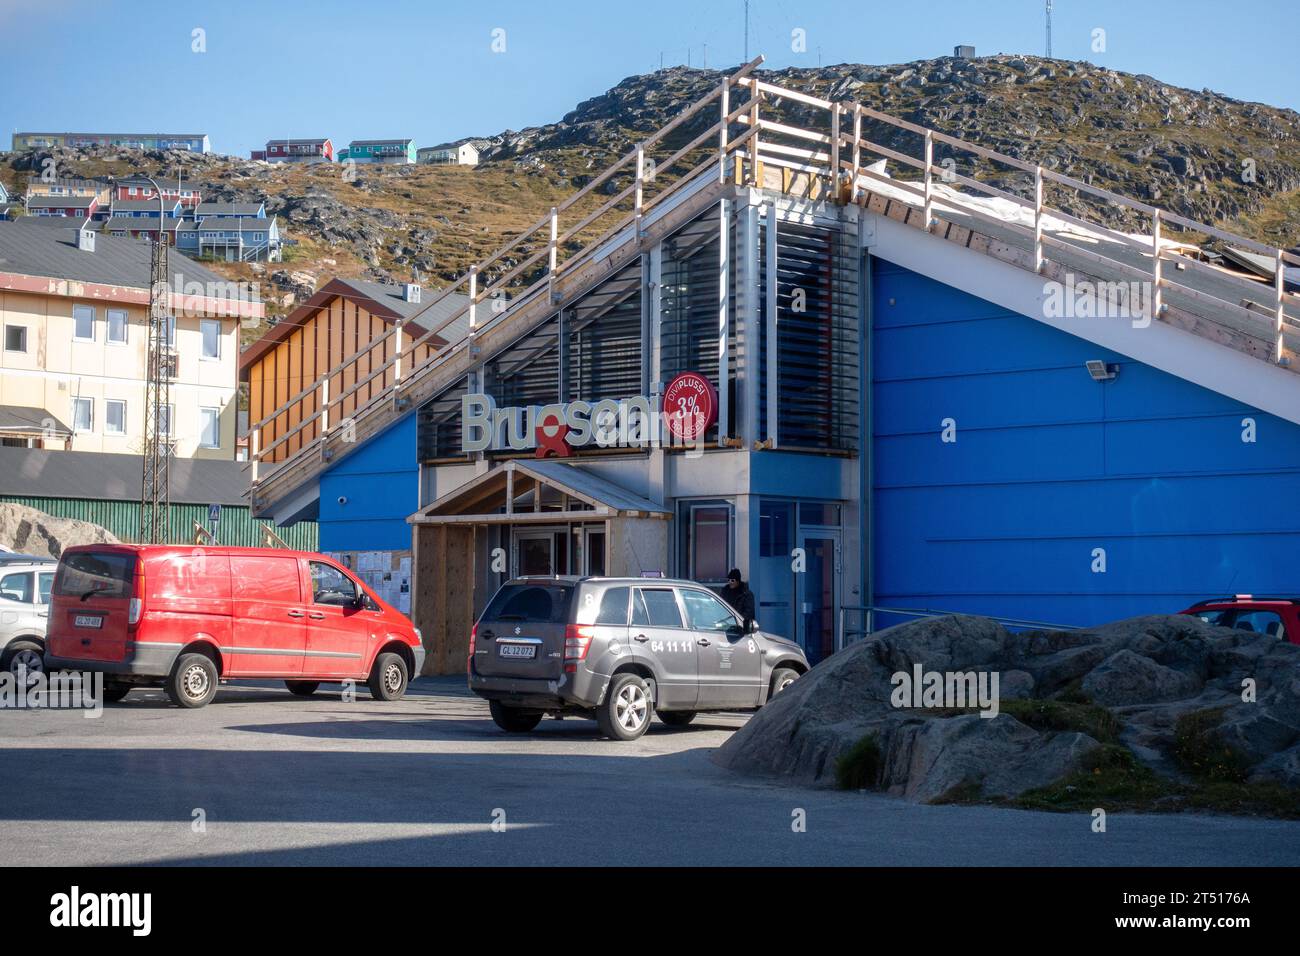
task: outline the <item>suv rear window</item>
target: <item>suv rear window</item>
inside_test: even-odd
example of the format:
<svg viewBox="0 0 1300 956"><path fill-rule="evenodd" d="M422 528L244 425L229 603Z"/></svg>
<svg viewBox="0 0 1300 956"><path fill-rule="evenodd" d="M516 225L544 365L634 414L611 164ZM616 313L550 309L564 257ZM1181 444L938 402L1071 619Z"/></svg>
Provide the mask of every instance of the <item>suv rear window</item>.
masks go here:
<svg viewBox="0 0 1300 956"><path fill-rule="evenodd" d="M483 620L528 622L535 623L567 623L573 587L562 585L514 584L505 586L496 594L483 615Z"/></svg>
<svg viewBox="0 0 1300 956"><path fill-rule="evenodd" d="M126 598L132 595L136 555L127 553L105 552L76 552L63 556L57 572L54 591L56 595L81 598L87 595L112 598Z"/></svg>

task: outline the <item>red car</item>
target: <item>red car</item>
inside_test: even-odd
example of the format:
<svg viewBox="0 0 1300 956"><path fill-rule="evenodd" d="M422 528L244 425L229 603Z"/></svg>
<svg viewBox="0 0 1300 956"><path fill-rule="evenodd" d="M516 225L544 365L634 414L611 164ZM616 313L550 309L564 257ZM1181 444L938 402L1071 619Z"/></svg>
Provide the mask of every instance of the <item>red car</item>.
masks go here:
<svg viewBox="0 0 1300 956"><path fill-rule="evenodd" d="M61 557L54 580L45 651L46 669L104 672L106 700L121 700L133 687L162 685L173 702L184 707L202 707L213 699L220 681L242 678L283 679L294 694L309 697L323 681L365 680L374 698L393 701L403 695L411 675L418 674L425 655L420 634L403 614L385 603L344 568L320 554L260 548L129 545L88 545L68 548Z"/></svg>
<svg viewBox="0 0 1300 956"><path fill-rule="evenodd" d="M1267 634L1300 645L1300 598L1268 597L1257 597L1247 594L1239 594L1234 596L1201 601L1181 613L1196 616L1211 624Z"/></svg>

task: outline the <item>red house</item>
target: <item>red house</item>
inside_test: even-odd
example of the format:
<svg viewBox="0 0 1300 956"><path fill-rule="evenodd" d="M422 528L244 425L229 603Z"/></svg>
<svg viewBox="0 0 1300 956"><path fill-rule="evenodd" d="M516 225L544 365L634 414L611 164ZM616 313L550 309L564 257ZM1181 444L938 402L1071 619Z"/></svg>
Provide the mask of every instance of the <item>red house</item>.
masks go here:
<svg viewBox="0 0 1300 956"><path fill-rule="evenodd" d="M328 138L316 139L280 139L267 141L265 150L254 150L250 158L263 160L274 163L292 162L299 163L310 163L333 162L336 157L332 141Z"/></svg>
<svg viewBox="0 0 1300 956"><path fill-rule="evenodd" d="M114 180L114 201L146 200L156 199L157 195L150 181L142 177L126 177ZM196 207L202 201L202 190L198 184L159 182L164 200L170 205L179 201L187 210Z"/></svg>
<svg viewBox="0 0 1300 956"><path fill-rule="evenodd" d="M93 196L30 196L27 201L27 210L30 215L42 216L74 217L84 219L92 218L100 208L98 198Z"/></svg>

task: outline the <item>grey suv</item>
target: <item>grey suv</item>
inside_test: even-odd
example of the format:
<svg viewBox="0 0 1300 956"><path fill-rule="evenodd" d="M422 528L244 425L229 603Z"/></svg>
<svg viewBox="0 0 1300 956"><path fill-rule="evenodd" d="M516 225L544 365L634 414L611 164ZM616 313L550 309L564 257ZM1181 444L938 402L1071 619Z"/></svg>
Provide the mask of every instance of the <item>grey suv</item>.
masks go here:
<svg viewBox="0 0 1300 956"><path fill-rule="evenodd" d="M707 588L689 581L659 579L550 577L513 579L500 588L473 629L468 665L469 689L489 701L494 722L508 732L528 732L547 714L573 713L595 718L603 734L618 740L633 740L645 733L654 712L669 726L685 726L698 712L757 708L808 670L808 661L799 645L753 627L747 632L735 612Z"/></svg>
<svg viewBox="0 0 1300 956"><path fill-rule="evenodd" d="M44 559L31 557L24 561L8 560L0 563L0 667L11 672L24 685L29 684L36 674L44 671L43 658L52 584L58 563ZM5 554L6 559L16 557Z"/></svg>

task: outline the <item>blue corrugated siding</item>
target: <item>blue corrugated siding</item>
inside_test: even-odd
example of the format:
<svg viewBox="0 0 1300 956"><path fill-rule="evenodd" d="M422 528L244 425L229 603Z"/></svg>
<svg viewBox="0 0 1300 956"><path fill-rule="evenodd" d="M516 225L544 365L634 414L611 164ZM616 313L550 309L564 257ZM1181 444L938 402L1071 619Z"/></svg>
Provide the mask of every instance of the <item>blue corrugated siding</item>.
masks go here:
<svg viewBox="0 0 1300 956"><path fill-rule="evenodd" d="M380 434L366 441L364 445L323 474L320 480L319 507L320 546L323 551L379 550L407 550L411 548L411 529L405 519L418 508L418 476L416 415L411 413ZM340 495L348 500L346 505L338 505Z"/></svg>
<svg viewBox="0 0 1300 956"><path fill-rule="evenodd" d="M878 259L873 266L874 385L875 589L877 605L960 610L1069 624L1092 624L1138 614L1180 611L1195 599L1232 592L1300 594L1300 427ZM1104 384L1091 381L1083 366L1091 358L1120 364L1119 378ZM957 420L957 443L941 443L940 422L947 417ZM1091 572L1094 548L1106 549L1107 573ZM1242 442L1242 418L1257 422L1257 442Z"/></svg>

